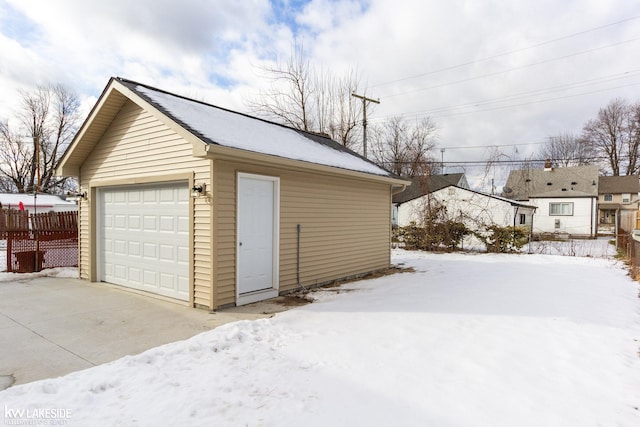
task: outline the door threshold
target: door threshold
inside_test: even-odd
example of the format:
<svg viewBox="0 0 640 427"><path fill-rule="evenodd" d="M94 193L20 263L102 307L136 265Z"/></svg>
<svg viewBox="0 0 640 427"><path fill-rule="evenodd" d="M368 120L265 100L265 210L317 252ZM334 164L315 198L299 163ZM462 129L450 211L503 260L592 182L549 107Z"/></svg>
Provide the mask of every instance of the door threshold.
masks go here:
<svg viewBox="0 0 640 427"><path fill-rule="evenodd" d="M236 306L244 305L268 299L277 297L279 294L278 289L269 288L271 289L262 290L241 294L237 296Z"/></svg>

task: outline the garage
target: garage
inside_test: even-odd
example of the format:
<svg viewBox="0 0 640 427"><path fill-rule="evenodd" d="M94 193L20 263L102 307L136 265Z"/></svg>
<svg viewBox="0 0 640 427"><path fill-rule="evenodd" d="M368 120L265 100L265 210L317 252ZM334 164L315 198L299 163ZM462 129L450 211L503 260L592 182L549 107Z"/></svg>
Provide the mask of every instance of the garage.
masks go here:
<svg viewBox="0 0 640 427"><path fill-rule="evenodd" d="M187 182L172 182L170 183L100 188L97 193L99 201L97 251L99 255L98 276L101 281L180 300L189 301L189 191Z"/></svg>
<svg viewBox="0 0 640 427"><path fill-rule="evenodd" d="M79 277L88 281L113 283L140 292L151 293L199 308L211 310L242 305L306 287L322 285L388 268L391 254L391 195L410 184L326 136L297 130L121 78L112 78L61 160L56 171L57 175L78 177L79 221Z"/></svg>

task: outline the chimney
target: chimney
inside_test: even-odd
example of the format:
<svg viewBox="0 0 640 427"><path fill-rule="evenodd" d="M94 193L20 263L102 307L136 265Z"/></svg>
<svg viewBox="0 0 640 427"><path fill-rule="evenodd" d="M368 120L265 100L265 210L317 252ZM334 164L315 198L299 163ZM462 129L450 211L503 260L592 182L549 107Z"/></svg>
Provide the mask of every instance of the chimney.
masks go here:
<svg viewBox="0 0 640 427"><path fill-rule="evenodd" d="M544 171L551 171L553 170L552 163L550 158L547 158L544 165Z"/></svg>

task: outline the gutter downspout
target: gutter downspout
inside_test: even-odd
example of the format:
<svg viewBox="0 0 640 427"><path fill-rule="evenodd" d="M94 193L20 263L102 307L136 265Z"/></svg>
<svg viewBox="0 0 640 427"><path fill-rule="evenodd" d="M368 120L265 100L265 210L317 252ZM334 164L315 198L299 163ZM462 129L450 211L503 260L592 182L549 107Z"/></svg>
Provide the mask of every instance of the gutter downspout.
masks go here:
<svg viewBox="0 0 640 427"><path fill-rule="evenodd" d="M300 277L300 244L301 228L301 224L297 224L297 250L296 267L296 271L297 285L301 288L306 292L309 290L301 284Z"/></svg>
<svg viewBox="0 0 640 427"><path fill-rule="evenodd" d="M593 204L594 199L593 197L589 200L591 200L591 208L590 212L591 216L590 230L591 238L595 238L596 237L594 234L594 202Z"/></svg>
<svg viewBox="0 0 640 427"><path fill-rule="evenodd" d="M516 235L516 219L518 214L519 206L515 205L515 208L513 220L513 239L515 245Z"/></svg>
<svg viewBox="0 0 640 427"><path fill-rule="evenodd" d="M531 224L530 235L529 242L530 240L529 249L529 253L533 253L531 251L531 242L533 239L534 220L535 213L537 209L534 209L531 215Z"/></svg>
<svg viewBox="0 0 640 427"><path fill-rule="evenodd" d="M392 189L391 194L394 195L403 192L407 187L406 183L398 186L392 186Z"/></svg>
<svg viewBox="0 0 640 427"><path fill-rule="evenodd" d="M619 214L620 216L619 208L616 209L615 218L615 228L614 233L616 244L616 253L619 249L619 242L618 244L619 236L618 232L619 230Z"/></svg>

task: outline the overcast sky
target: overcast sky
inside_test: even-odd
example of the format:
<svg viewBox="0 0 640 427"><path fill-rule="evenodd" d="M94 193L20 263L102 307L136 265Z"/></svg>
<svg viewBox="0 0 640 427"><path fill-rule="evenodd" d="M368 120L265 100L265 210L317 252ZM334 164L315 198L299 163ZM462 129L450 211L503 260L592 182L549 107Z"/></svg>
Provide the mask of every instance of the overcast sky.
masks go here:
<svg viewBox="0 0 640 427"><path fill-rule="evenodd" d="M63 83L81 96L84 115L92 107L111 76L120 76L238 111L248 111L245 100L266 84L257 67L288 58L294 40L302 41L310 60L339 74L354 68L360 73L368 96L381 101L371 113L370 124L401 114L410 121L431 116L439 126L438 150L443 147L445 163L487 159L495 145L508 156L526 156L536 151L548 136L564 132L579 132L583 124L615 97L640 102L640 0L372 0L368 1L294 0L106 0L0 0L0 119L10 118L19 105L19 90L30 90L40 84ZM465 166L468 173L477 175L480 170ZM451 166L448 171L463 171Z"/></svg>

